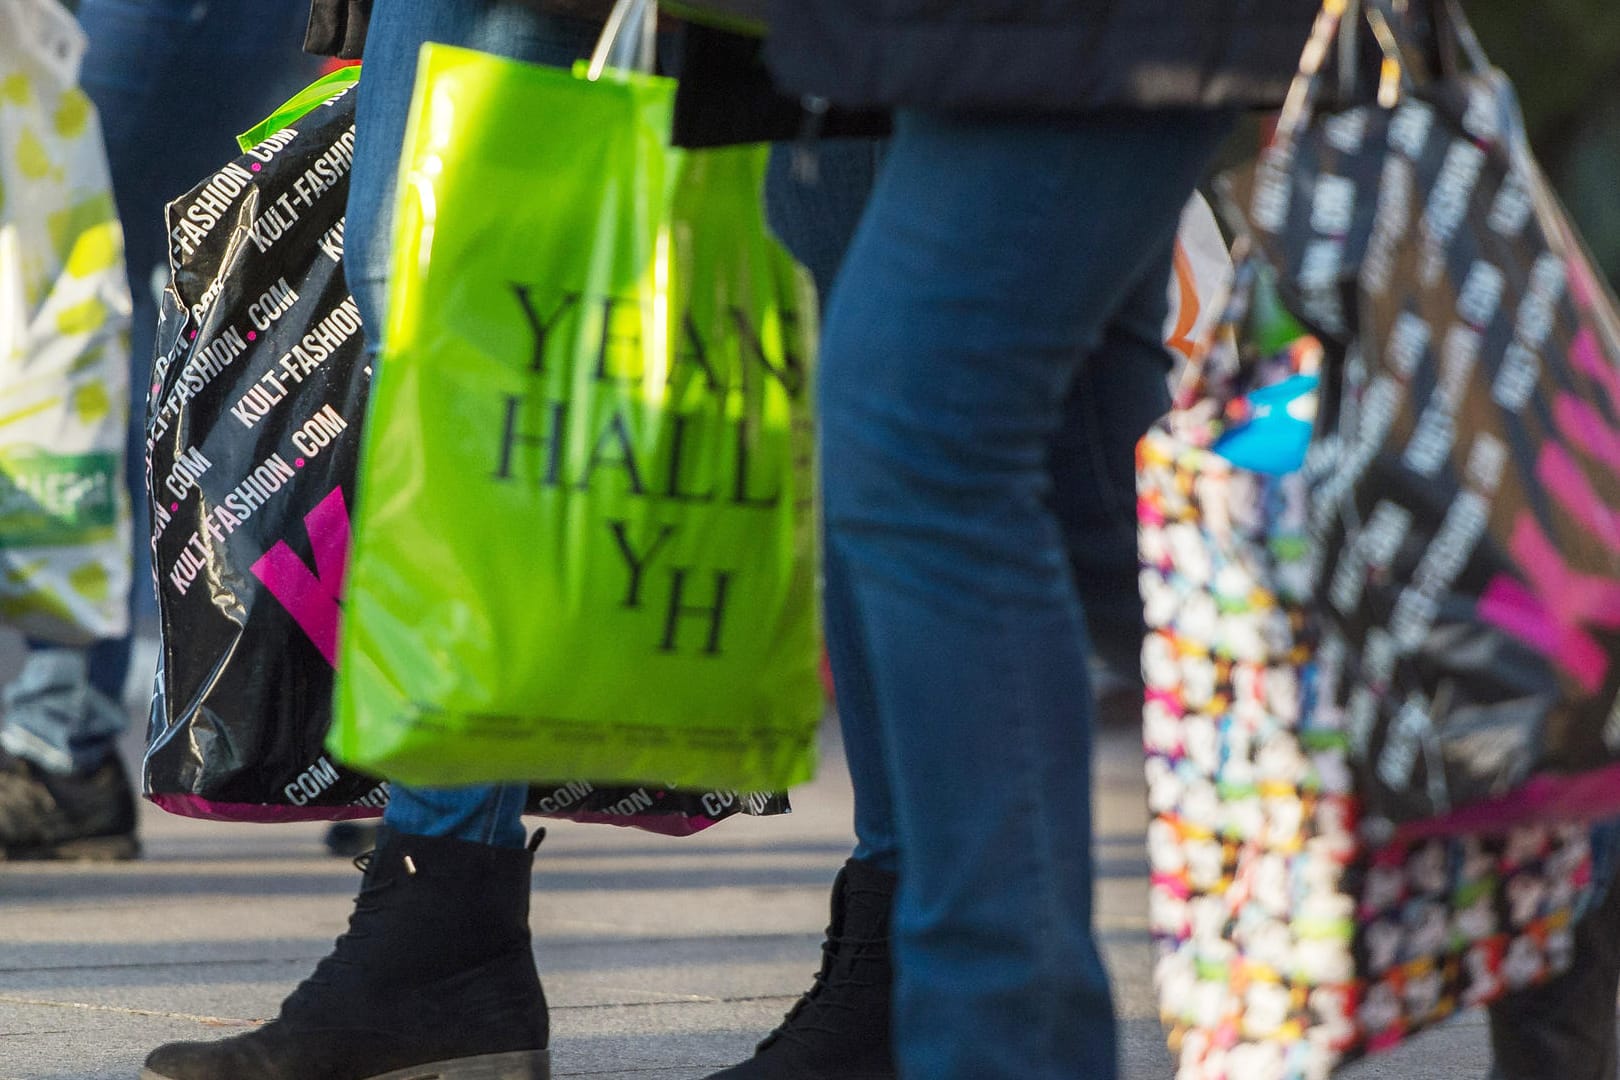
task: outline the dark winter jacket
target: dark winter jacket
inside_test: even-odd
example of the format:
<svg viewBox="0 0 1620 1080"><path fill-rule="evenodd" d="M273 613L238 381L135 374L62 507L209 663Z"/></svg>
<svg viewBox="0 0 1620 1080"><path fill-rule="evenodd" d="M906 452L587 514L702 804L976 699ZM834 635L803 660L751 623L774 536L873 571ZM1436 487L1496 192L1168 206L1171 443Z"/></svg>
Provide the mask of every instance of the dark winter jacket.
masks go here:
<svg viewBox="0 0 1620 1080"><path fill-rule="evenodd" d="M913 107L973 111L1068 112L1123 107L1171 108L1276 105L1283 99L1319 7L1317 0L771 0L767 59L780 87L793 94L818 96L851 107Z"/></svg>
<svg viewBox="0 0 1620 1080"><path fill-rule="evenodd" d="M776 93L760 56L761 46L757 37L711 28L706 22L732 26L757 24L765 16L765 0L680 0L670 8L697 18L684 32L681 51L684 77L676 105L675 138L680 145L701 146L791 138L803 130L804 121L798 100ZM314 54L355 59L362 55L373 0L313 0L304 49ZM835 111L821 121L821 132L827 136L880 134L887 131L886 113ZM602 21L613 7L613 0L517 0L534 5L545 13Z"/></svg>
<svg viewBox="0 0 1620 1080"><path fill-rule="evenodd" d="M356 59L361 56L373 0L311 0L311 10L304 50L314 54ZM765 0L668 0L664 6L676 14L730 28L757 28L765 18ZM546 12L603 22L613 8L613 0L518 0Z"/></svg>
<svg viewBox="0 0 1620 1080"><path fill-rule="evenodd" d="M734 29L752 28L756 30L761 29L766 16L766 0L660 0L660 10L671 15L707 24ZM614 5L614 0L537 0L542 10L605 22Z"/></svg>

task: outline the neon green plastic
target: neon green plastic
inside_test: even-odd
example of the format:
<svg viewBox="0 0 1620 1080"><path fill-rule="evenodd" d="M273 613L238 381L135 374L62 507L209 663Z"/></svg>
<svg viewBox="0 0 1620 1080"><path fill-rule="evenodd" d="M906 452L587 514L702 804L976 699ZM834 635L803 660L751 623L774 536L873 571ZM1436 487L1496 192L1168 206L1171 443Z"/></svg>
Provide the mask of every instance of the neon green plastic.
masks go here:
<svg viewBox="0 0 1620 1080"><path fill-rule="evenodd" d="M810 403L815 310L809 279L766 232L759 200L765 153L759 146L687 153L668 146L674 83L622 72L601 81L435 44L424 49L401 169L389 317L365 435L344 616L332 750L352 765L415 785L444 785L563 776L754 790L783 788L809 778L822 701L818 672Z"/></svg>
<svg viewBox="0 0 1620 1080"><path fill-rule="evenodd" d="M359 65L349 65L335 70L316 80L273 111L269 117L237 137L238 145L244 153L259 145L271 136L283 130L320 105L356 83L362 70Z"/></svg>

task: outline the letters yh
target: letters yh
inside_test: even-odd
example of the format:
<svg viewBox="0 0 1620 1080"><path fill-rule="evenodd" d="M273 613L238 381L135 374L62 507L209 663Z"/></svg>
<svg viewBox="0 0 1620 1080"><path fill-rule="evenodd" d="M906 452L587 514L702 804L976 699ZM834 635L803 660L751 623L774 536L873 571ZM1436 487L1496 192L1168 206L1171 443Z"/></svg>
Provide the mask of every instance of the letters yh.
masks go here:
<svg viewBox="0 0 1620 1080"><path fill-rule="evenodd" d="M746 417L719 421L706 413L677 413L663 417L667 457L660 475L649 475L645 458L650 451L638 446L624 405L616 407L595 433L583 462L570 460L570 450L579 444L568 437L572 403L567 400L537 401L534 395L507 394L491 478L499 482L527 482L546 489L586 491L607 472L619 473L629 495L676 504L720 504L769 512L782 506L784 492L781 484L762 484L755 456L758 430ZM628 520L605 521L617 551L623 557L629 578L620 604L624 609L642 610L652 586L648 572L658 566L658 586L668 583L657 651L671 653L681 649L683 627L691 622L705 628L697 640L699 653L718 657L723 651L725 617L736 574L734 569L715 569L699 584L700 568L691 565L659 565L680 527L674 524L652 525L651 534L636 541ZM597 340L592 381L604 385L640 382L641 335L646 314L636 299L565 293L551 303L537 303L531 288L520 283L509 284L531 338L527 372L544 377L554 349L568 353L582 329L588 340ZM746 312L734 307L727 312L743 355L738 359L742 388L726 384L706 343L689 313L684 319L668 380L674 384L676 371L689 364L712 398L724 399L733 390L747 390L751 378L761 379L762 390L774 381L789 398L798 398L807 389L804 361L785 347L780 363L773 362L766 344ZM706 484L693 483L688 466L692 460L725 458L727 474ZM717 426L731 428L725 448L714 447ZM796 328L792 312L781 312L781 321L790 334ZM793 460L796 469L808 465L808 457ZM706 596L698 598L698 589L706 585Z"/></svg>

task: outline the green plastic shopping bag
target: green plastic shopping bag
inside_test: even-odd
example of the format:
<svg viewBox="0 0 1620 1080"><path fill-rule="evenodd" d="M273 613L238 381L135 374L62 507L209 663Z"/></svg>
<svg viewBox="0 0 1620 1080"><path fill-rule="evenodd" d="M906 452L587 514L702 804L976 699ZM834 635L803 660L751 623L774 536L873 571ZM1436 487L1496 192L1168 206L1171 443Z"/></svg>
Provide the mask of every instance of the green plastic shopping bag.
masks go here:
<svg viewBox="0 0 1620 1080"><path fill-rule="evenodd" d="M600 80L441 45L424 48L401 170L389 315L364 438L340 651L333 751L352 766L418 785L571 777L776 790L809 778L820 710L810 411L815 299L806 275L767 233L760 208L763 147L685 153L669 145L674 82L617 71Z"/></svg>

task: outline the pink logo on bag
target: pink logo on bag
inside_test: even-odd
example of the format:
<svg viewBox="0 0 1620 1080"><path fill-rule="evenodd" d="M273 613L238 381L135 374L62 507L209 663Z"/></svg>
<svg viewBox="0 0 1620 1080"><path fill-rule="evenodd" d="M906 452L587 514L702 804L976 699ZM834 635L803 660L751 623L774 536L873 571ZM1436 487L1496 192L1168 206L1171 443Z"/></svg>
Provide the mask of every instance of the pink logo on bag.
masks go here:
<svg viewBox="0 0 1620 1080"><path fill-rule="evenodd" d="M1596 694L1606 682L1609 665L1605 650L1587 629L1620 630L1620 581L1571 569L1529 509L1520 511L1508 546L1524 577L1524 582L1504 573L1491 582L1480 601L1479 614L1484 618L1540 652L1576 681L1586 694ZM1551 495L1585 530L1613 551L1620 552L1620 512L1606 503L1568 448L1550 440L1540 448L1535 476ZM1620 467L1620 435L1593 404L1561 391L1553 401L1553 414L1562 438L1611 470ZM1620 374L1608 361L1590 325L1577 334L1569 353L1573 367L1602 387L1612 408L1620 409Z"/></svg>
<svg viewBox="0 0 1620 1080"><path fill-rule="evenodd" d="M303 518L311 544L315 566L313 572L285 541L278 542L252 565L251 571L281 604L334 668L337 660L337 643L340 614L339 599L346 570L350 533L350 518L341 488L335 488Z"/></svg>

